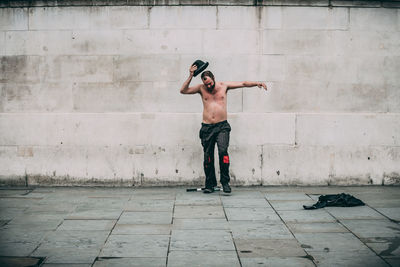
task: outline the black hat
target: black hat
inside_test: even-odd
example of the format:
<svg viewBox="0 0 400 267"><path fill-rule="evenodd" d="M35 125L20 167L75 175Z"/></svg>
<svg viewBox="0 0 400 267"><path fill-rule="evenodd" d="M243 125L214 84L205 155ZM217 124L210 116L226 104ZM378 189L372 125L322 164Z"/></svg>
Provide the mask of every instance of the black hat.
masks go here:
<svg viewBox="0 0 400 267"><path fill-rule="evenodd" d="M204 62L200 60L196 60L192 65L196 65L198 70L194 71L194 77L195 77L200 73L207 68L209 64L208 62Z"/></svg>

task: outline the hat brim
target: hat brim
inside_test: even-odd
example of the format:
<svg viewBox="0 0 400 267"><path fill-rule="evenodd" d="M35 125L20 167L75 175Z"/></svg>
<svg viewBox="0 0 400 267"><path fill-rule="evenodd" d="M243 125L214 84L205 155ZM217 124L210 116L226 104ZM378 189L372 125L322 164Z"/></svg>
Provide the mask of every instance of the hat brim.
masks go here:
<svg viewBox="0 0 400 267"><path fill-rule="evenodd" d="M194 73L194 77L196 77L196 76L207 68L209 64L208 62L204 62L206 63L200 66L198 66L198 68Z"/></svg>

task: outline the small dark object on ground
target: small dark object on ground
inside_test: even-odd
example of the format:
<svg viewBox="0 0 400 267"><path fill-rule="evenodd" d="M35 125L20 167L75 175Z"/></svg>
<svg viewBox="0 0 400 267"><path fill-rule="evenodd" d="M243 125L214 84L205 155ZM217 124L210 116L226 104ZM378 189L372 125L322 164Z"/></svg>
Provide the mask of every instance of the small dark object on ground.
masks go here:
<svg viewBox="0 0 400 267"><path fill-rule="evenodd" d="M195 191L199 192L202 191L203 193L206 188L204 187L200 188L190 188L186 189L186 192L197 192ZM211 190L215 191L221 191L221 188L219 187L215 187ZM210 190L212 189L208 189Z"/></svg>
<svg viewBox="0 0 400 267"><path fill-rule="evenodd" d="M320 196L318 202L312 205L307 206L303 204L303 208L308 210L309 209L317 209L322 208L328 206L350 207L355 206L364 206L365 204L364 202L356 198L351 195L343 193L339 194L322 195Z"/></svg>

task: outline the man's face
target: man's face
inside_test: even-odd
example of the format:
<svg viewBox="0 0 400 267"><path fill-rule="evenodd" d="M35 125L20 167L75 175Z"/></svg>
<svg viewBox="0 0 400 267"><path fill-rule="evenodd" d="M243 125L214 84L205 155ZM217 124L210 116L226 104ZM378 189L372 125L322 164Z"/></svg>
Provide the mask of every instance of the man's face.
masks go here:
<svg viewBox="0 0 400 267"><path fill-rule="evenodd" d="M215 81L208 76L204 76L202 82L203 80L203 83L209 91L212 91L214 89L215 85Z"/></svg>

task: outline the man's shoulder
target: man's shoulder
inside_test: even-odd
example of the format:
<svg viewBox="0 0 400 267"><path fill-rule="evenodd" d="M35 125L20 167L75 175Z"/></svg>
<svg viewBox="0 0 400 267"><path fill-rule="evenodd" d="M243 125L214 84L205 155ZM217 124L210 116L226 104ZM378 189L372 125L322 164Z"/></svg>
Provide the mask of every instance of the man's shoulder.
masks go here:
<svg viewBox="0 0 400 267"><path fill-rule="evenodd" d="M221 81L220 82L216 82L216 84L222 87L227 87L228 83L229 82Z"/></svg>
<svg viewBox="0 0 400 267"><path fill-rule="evenodd" d="M198 84L198 85L200 89L198 93L202 94L203 91L207 89L206 88L204 84Z"/></svg>
<svg viewBox="0 0 400 267"><path fill-rule="evenodd" d="M222 81L223 82L219 82L217 83L219 87L223 89L223 90L227 90L228 86L228 82Z"/></svg>

